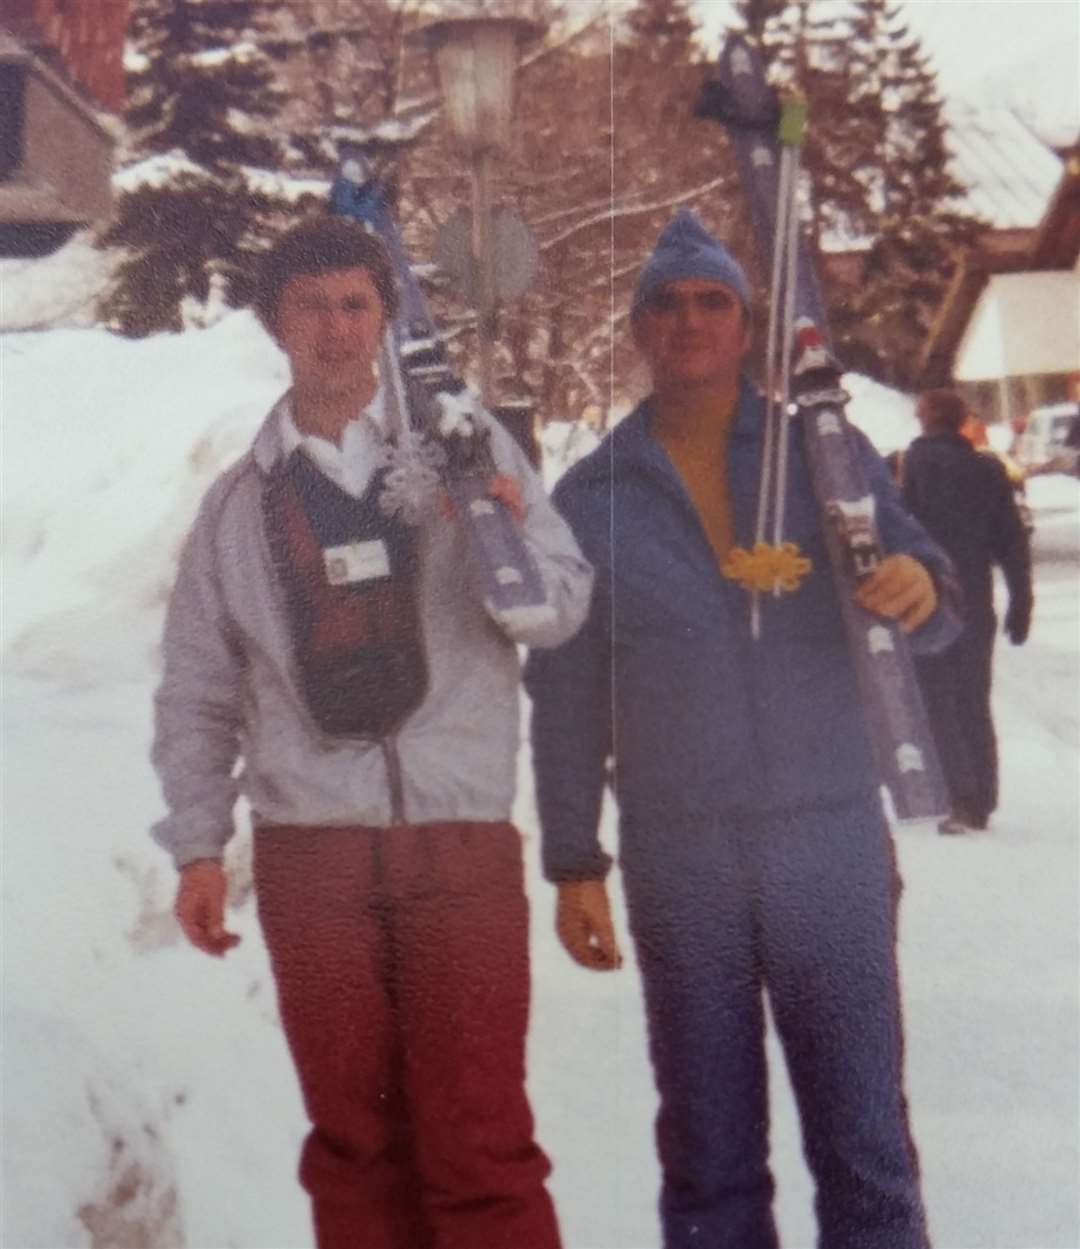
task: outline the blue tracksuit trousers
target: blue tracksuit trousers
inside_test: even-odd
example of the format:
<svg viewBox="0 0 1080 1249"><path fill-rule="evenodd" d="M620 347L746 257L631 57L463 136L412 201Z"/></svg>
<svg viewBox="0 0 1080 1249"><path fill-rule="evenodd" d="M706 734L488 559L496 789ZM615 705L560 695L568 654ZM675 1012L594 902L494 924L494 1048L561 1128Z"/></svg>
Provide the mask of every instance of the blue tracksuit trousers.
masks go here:
<svg viewBox="0 0 1080 1249"><path fill-rule="evenodd" d="M752 817L708 828L622 829L622 861L632 929L644 982L653 1066L661 1099L656 1131L663 1176L661 1211L665 1249L776 1249L778 1239L771 1211L773 1184L769 1169L763 990L767 992L798 1102L806 1158L816 1181L820 1249L927 1249L928 1242L902 1084L902 1037L895 949L899 883L890 836L876 799L792 817Z"/></svg>

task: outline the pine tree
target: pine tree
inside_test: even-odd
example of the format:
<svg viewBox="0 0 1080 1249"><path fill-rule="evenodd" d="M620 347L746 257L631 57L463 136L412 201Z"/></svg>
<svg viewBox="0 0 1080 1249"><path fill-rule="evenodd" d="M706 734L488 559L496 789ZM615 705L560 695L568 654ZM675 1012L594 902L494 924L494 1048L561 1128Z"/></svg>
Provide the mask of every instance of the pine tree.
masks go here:
<svg viewBox="0 0 1080 1249"><path fill-rule="evenodd" d="M102 311L107 323L134 335L182 328L184 299L206 303L217 291L229 304L242 305L249 297L253 259L277 206L273 193L257 188L258 171L276 171L283 162L283 151L270 126L281 104L274 65L260 42L268 35L271 10L263 0L137 0L131 13L127 125L134 167L127 175L131 185L120 194L118 217L103 241L128 250Z"/></svg>
<svg viewBox="0 0 1080 1249"><path fill-rule="evenodd" d="M954 198L960 189L948 172L944 119L934 77L917 41L903 26L893 0L851 0L844 5L816 0L739 0L739 15L761 48L778 86L796 86L809 100L810 123L802 157L812 186L809 232L816 251L855 249L862 251L861 278L855 287L829 281L821 263L833 335L844 362L892 384L911 384L919 345L950 273L955 245L969 238L978 225L958 212Z"/></svg>
<svg viewBox="0 0 1080 1249"><path fill-rule="evenodd" d="M333 173L337 152L330 138L336 127L370 131L398 113L404 81L406 50L404 39L408 10L402 0L309 0L289 0L278 15L278 40L268 45L282 56L287 98L282 118L290 133L291 159L300 162L306 172Z"/></svg>
<svg viewBox="0 0 1080 1249"><path fill-rule="evenodd" d="M782 5L770 0L752 4L752 18L763 27L759 42L778 87L797 90L809 100L812 123L805 136L802 159L813 180L813 192L808 205L808 227L812 245L819 249L827 236L863 237L870 227L863 174L868 163L873 161L875 135L871 119L852 105L849 47L850 28L843 9L832 3L822 7L811 0L790 0Z"/></svg>
<svg viewBox="0 0 1080 1249"><path fill-rule="evenodd" d="M889 383L914 385L913 368L955 262L958 247L971 242L980 224L957 208L962 189L949 170L946 125L934 75L917 41L902 24L900 10L891 0L856 0L852 29L851 70L858 106L874 117L879 138L870 192L877 218L860 285L844 303L840 325L843 334L870 356L874 373Z"/></svg>

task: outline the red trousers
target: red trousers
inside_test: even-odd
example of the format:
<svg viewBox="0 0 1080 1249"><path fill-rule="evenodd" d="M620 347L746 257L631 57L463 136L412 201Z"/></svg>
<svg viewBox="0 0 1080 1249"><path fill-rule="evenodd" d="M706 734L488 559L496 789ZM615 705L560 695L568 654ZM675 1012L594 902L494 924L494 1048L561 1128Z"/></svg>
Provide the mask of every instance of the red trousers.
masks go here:
<svg viewBox="0 0 1080 1249"><path fill-rule="evenodd" d="M533 1138L533 1122L525 1091L524 1050L529 1000L527 925L519 833L508 823L462 823L382 828L260 828L255 834L254 867L258 911L275 975L280 1011L312 1127L301 1154L300 1179L312 1198L318 1249L559 1249L554 1210L543 1183L551 1168Z"/></svg>

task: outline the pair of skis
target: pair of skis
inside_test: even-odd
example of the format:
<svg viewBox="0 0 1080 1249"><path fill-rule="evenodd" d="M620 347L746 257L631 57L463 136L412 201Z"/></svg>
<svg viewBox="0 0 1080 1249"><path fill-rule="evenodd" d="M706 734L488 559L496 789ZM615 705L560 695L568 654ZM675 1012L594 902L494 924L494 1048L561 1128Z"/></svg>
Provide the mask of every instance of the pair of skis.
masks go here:
<svg viewBox="0 0 1080 1249"><path fill-rule="evenodd" d="M783 228L788 250L785 301L789 320L799 328L792 343L781 344L783 370L801 420L814 487L825 523L825 534L879 771L900 819L923 819L944 814L949 804L907 643L900 628L857 606L852 591L881 562L882 550L874 517L874 503L843 413L847 397L840 385L840 368L829 350L824 304L810 257L790 203ZM509 512L487 495L495 469L486 432L475 418L468 393L448 368L444 352L380 186L359 151L345 154L331 194L333 208L360 221L383 239L392 257L401 293L401 311L388 332L383 365L400 422L438 448L441 478L465 527L470 555L484 580L487 598L499 611L529 618L547 611L542 583ZM786 167L787 196L793 200L797 184L781 147L799 140L781 133L781 110L775 93L768 86L760 59L746 41L737 36L726 41L716 78L706 84L698 112L723 124L733 143L758 245L768 265L777 237L781 170Z"/></svg>
<svg viewBox="0 0 1080 1249"><path fill-rule="evenodd" d="M384 189L360 149L343 145L338 175L330 191L333 211L357 220L383 241L391 258L399 290L399 313L387 330L379 365L395 440L388 479L398 489L397 500L404 519L419 521L426 477L446 491L464 531L470 561L481 580L486 601L513 636L517 628L544 622L552 614L537 567L526 547L518 524L505 505L488 493L497 470L490 446L490 435L477 411L473 396L449 368L444 349L389 208Z"/></svg>
<svg viewBox="0 0 1080 1249"><path fill-rule="evenodd" d="M789 149L801 142L801 128L786 124L777 94L768 86L760 57L745 39L734 35L724 43L716 76L706 83L696 112L723 125L731 139L761 261L774 272L773 305L782 301L792 333L779 345L781 369L800 419L814 488L824 522L826 540L880 777L889 789L896 815L906 821L940 816L948 810L947 795L906 639L899 626L862 609L852 597L859 581L873 571L883 556L874 514L874 502L844 413L847 395L841 387L840 368L829 349L824 303L807 247L796 221L797 162ZM790 419L785 395L777 417L783 425Z"/></svg>

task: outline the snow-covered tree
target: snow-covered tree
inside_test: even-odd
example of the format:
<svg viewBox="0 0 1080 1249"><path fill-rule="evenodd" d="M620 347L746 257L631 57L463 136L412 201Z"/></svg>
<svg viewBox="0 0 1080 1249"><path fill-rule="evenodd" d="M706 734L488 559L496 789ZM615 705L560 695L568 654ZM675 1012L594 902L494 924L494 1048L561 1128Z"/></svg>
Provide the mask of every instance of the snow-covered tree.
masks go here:
<svg viewBox="0 0 1080 1249"><path fill-rule="evenodd" d="M634 277L663 225L678 205L693 204L713 227L725 233L731 219L723 189L732 177L720 133L708 123L694 118L694 105L703 72L691 7L683 0L639 0L639 4L604 13L576 37L560 44L556 39L532 56L521 72L518 99L519 154L506 173L507 190L537 237L542 261L541 281L518 306L507 310L501 325L511 352L505 362L511 383L521 378L544 419L590 416L603 422L611 403L627 399L637 390L627 316Z"/></svg>
<svg viewBox="0 0 1080 1249"><path fill-rule="evenodd" d="M400 115L407 83L406 72L416 57L408 55L405 41L410 10L403 0L382 0L376 5L367 0L293 0L280 7L277 17L278 42L271 44L283 61L283 83L287 96L279 121L290 133L290 164L302 166L305 171L331 172L337 159L332 134L336 127L371 133L388 119Z"/></svg>
<svg viewBox="0 0 1080 1249"><path fill-rule="evenodd" d="M266 35L270 11L262 0L136 0L128 31L134 47L129 66L127 123L140 150L156 152L179 152L211 173L228 172L240 165L266 166L279 158L278 143L268 134L267 125L282 104L275 83L275 69L259 40Z"/></svg>
<svg viewBox="0 0 1080 1249"><path fill-rule="evenodd" d="M933 72L915 37L905 28L898 6L890 0L856 0L850 49L854 103L877 130L876 159L868 175L869 200L876 217L861 282L841 307L840 332L865 354L865 368L887 382L902 385L914 383L913 367L953 268L958 248L972 241L980 224L959 208L960 185L950 171L945 122Z"/></svg>
<svg viewBox="0 0 1080 1249"><path fill-rule="evenodd" d="M911 383L918 349L952 269L956 246L970 239L978 224L960 213L955 199L961 189L949 173L942 110L932 69L891 0L737 0L738 15L764 54L773 79L780 87L796 87L808 98L810 119L802 157L812 186L809 232L816 250L854 250L863 254L858 285L826 284L831 327L844 361L893 384Z"/></svg>
<svg viewBox="0 0 1080 1249"><path fill-rule="evenodd" d="M247 301L252 259L277 204L258 177L281 166L285 154L272 126L282 103L275 67L264 46L274 9L264 0L135 0L129 28L127 128L130 165L121 175L118 214L104 241L127 249L115 284L103 306L105 319L126 333L140 334L181 327L184 299L205 303L216 295L236 305Z"/></svg>

